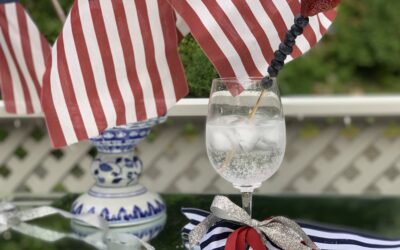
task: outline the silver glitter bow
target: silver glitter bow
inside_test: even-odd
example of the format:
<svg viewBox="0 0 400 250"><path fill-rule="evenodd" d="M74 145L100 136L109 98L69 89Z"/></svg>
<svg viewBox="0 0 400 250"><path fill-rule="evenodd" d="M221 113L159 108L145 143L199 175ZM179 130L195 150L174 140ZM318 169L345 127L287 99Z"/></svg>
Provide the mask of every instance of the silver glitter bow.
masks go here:
<svg viewBox="0 0 400 250"><path fill-rule="evenodd" d="M109 231L107 222L101 217L93 214L81 215L74 215L62 210L47 206L46 206L20 211L19 212L13 204L9 203L0 202L0 234L5 231L11 229L20 233L27 235L49 242L54 242L66 237L81 240L95 247L100 250L113 249L140 249L139 247L143 246L148 250L155 250L152 246L133 235L122 233L116 233ZM56 214L65 218L79 221L96 228L99 229L99 232L85 237L74 234L69 234L57 232L37 226L24 223L26 222L37 219Z"/></svg>
<svg viewBox="0 0 400 250"><path fill-rule="evenodd" d="M305 250L318 249L314 242L310 239L297 223L287 218L279 216L270 218L261 222L253 219L241 208L224 196L216 196L213 201L210 209L212 214L194 228L189 235L189 243L192 249L196 245L197 245L210 228L212 226L220 220L227 220L255 228L266 245L267 243L267 239L275 244L282 249L289 250Z"/></svg>

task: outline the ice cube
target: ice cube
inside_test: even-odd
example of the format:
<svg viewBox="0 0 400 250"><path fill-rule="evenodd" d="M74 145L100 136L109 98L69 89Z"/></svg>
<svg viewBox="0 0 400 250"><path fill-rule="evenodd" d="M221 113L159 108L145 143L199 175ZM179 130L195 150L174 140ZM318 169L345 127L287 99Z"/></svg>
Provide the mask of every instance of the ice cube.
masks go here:
<svg viewBox="0 0 400 250"><path fill-rule="evenodd" d="M256 148L260 150L268 150L275 145L279 145L281 144L283 139L284 127L282 127L282 121L270 120L264 123L266 124L262 127L262 131L260 131L260 139L257 143Z"/></svg>
<svg viewBox="0 0 400 250"><path fill-rule="evenodd" d="M237 141L239 146L242 151L248 152L254 149L254 148L256 144L259 139L259 134L255 127L256 126L253 126L247 122L243 122L240 124L236 124L235 133L235 140Z"/></svg>
<svg viewBox="0 0 400 250"><path fill-rule="evenodd" d="M231 139L229 135L226 131L220 130L216 130L211 132L212 133L210 137L211 141L211 145L214 150L221 151L225 151L225 152L233 149L233 145Z"/></svg>
<svg viewBox="0 0 400 250"><path fill-rule="evenodd" d="M279 140L280 133L279 128L271 126L272 127L268 127L264 132L263 130L263 135L261 136L261 140L264 141L277 143Z"/></svg>
<svg viewBox="0 0 400 250"><path fill-rule="evenodd" d="M271 150L271 148L273 148L275 144L274 142L262 139L260 139L256 144L255 149L258 150L264 151Z"/></svg>
<svg viewBox="0 0 400 250"><path fill-rule="evenodd" d="M218 119L217 120L218 125L225 125L225 126L233 124L241 120L241 117L240 116L228 115L227 116L223 116Z"/></svg>

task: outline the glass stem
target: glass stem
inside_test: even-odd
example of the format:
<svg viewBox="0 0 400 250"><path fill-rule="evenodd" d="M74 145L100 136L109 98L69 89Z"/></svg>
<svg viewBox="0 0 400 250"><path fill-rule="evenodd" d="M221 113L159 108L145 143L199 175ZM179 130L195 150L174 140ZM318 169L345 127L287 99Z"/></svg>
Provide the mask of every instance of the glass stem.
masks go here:
<svg viewBox="0 0 400 250"><path fill-rule="evenodd" d="M252 215L252 198L253 192L242 192L242 207L251 217Z"/></svg>

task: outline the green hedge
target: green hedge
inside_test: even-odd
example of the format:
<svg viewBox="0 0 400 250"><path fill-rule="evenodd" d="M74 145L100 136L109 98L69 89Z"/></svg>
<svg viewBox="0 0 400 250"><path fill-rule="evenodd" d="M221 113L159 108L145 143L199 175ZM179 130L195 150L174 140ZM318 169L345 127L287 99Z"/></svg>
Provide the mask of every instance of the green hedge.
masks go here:
<svg viewBox="0 0 400 250"><path fill-rule="evenodd" d="M305 56L287 65L279 77L279 82L281 90L284 95L302 94L360 93L383 92L400 92L400 42L400 16L398 12L400 5L400 0L347 0L342 2L337 19L332 30L317 47ZM191 36L183 40L180 46L180 51L190 86L190 96L197 97L207 97L212 79L218 76L215 70ZM57 19L49 0L20 0L27 7L48 39L54 41L61 27L61 23ZM72 0L61 0L63 7L67 10L71 4Z"/></svg>

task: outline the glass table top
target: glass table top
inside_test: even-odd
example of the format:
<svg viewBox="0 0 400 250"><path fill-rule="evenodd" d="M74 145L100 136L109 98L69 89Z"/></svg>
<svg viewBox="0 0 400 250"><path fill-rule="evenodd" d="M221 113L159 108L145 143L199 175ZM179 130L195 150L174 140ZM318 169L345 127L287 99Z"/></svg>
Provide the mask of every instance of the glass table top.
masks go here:
<svg viewBox="0 0 400 250"><path fill-rule="evenodd" d="M282 215L297 220L323 224L333 225L345 228L347 227L361 231L391 238L400 238L400 197L346 197L334 196L330 197L310 196L255 196L253 214L254 218L261 220L271 216ZM182 207L193 207L208 210L214 195L167 194L162 196L167 204L167 222L163 230L151 243L157 250L184 249L181 239L181 228L188 222L180 211ZM47 242L9 230L0 235L0 250L44 250L68 250L72 249L89 250L97 248L77 240L66 238L53 243ZM31 225L36 225L57 232L72 233L71 221L56 215L27 222ZM69 194L54 201L52 206L68 211L77 194ZM240 205L240 196L232 195L228 198Z"/></svg>

